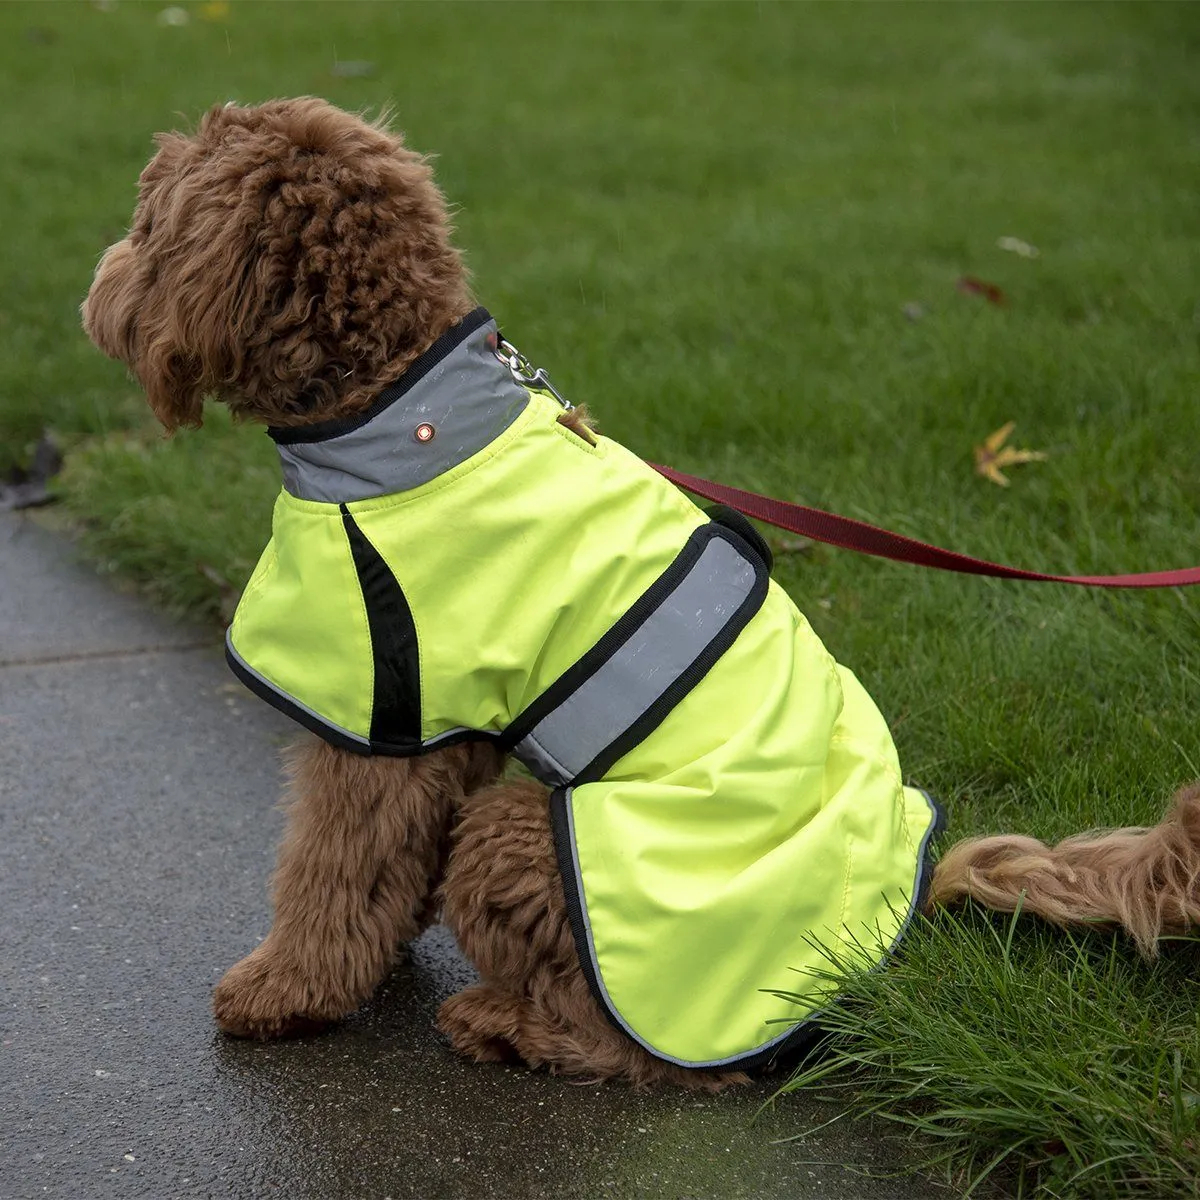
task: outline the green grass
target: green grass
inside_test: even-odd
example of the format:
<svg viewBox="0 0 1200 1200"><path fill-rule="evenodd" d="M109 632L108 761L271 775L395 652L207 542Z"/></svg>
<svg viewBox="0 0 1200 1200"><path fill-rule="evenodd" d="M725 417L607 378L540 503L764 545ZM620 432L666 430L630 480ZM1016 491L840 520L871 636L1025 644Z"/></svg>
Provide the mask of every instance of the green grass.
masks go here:
<svg viewBox="0 0 1200 1200"><path fill-rule="evenodd" d="M7 298L0 310L0 472L23 458L47 425L69 448L60 493L97 565L133 578L171 608L217 618L265 542L277 475L268 439L213 412L203 431L164 442L121 369L90 349L76 312L100 250L123 232L154 130L192 120L212 101L315 92L352 108L392 106L412 145L434 152L480 294L511 336L572 398L590 403L606 431L653 460L867 519L971 553L1058 572L1132 571L1200 563L1200 212L1200 15L1194 5L334 5L234 3L227 18L165 28L156 5L0 4L0 211L4 215ZM779 575L836 655L854 667L892 721L908 777L946 800L955 834L1012 829L1054 838L1088 825L1153 821L1176 783L1200 774L1199 599L1190 592L1118 594L950 577L822 549L780 556ZM1018 921L1007 960L973 918L918 930L898 967L853 987L838 1046L857 1060L846 1091L859 1111L880 1104L936 1135L949 1171L980 1170L1007 1146L1006 1177L1047 1195L1192 1195L1200 1164L1193 946L1151 969L1105 939L1088 949ZM1049 460L1015 469L1007 491L974 476L971 448L1006 420ZM954 289L963 273L999 283L1011 303L998 309ZM349 59L374 62L374 75L341 79L330 68ZM1105 1159L1116 1142L1132 1153L1071 1183L1072 1172ZM1037 245L1031 261L996 247L1005 234ZM1087 1007L1069 1007L1086 972Z"/></svg>
<svg viewBox="0 0 1200 1200"><path fill-rule="evenodd" d="M782 1091L813 1090L832 1102L836 1116L879 1114L912 1134L922 1145L927 1167L968 1183L962 1194L1047 1195L1085 1199L1098 1196L1195 1197L1197 1184L1200 1083L1194 1069L1200 1050L1200 1019L1194 998L1196 955L1169 954L1150 966L1134 965L1121 945L1110 938L1047 933L1031 938L1017 918L1002 920L975 912L960 918L945 914L922 928L911 945L887 971L859 974L831 953L822 976L842 984L842 995L826 1019L835 1036L833 1053L796 1074ZM1153 986L1154 1004L1146 1005L1147 982Z"/></svg>

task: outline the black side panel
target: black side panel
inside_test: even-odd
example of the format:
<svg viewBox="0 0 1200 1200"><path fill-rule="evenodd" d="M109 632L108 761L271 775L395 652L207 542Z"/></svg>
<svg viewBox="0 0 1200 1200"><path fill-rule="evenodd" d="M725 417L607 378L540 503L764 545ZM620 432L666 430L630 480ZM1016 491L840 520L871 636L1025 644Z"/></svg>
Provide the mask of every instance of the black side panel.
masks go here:
<svg viewBox="0 0 1200 1200"><path fill-rule="evenodd" d="M374 690L370 739L373 748L388 747L393 754L400 747L420 748L421 720L419 664L416 631L409 606L397 580L379 553L358 527L344 503L340 508L367 612L374 666Z"/></svg>

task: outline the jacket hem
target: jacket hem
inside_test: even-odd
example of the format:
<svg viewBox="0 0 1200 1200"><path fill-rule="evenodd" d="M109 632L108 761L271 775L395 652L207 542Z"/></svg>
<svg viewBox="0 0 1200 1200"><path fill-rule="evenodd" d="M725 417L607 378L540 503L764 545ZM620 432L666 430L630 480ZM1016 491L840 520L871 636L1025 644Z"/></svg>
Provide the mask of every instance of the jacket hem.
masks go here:
<svg viewBox="0 0 1200 1200"><path fill-rule="evenodd" d="M282 713L337 747L362 755L372 754L372 747L369 740L329 721L283 692L248 664L237 652L232 643L232 630L226 633L225 650L226 661L237 678L252 692Z"/></svg>
<svg viewBox="0 0 1200 1200"><path fill-rule="evenodd" d="M364 738L328 720L283 692L248 664L233 648L231 634L226 633L225 660L237 678L254 694L288 717L335 747L365 756L414 757L470 741L499 742L502 736L492 731L462 728L448 730L423 742L390 742L386 740Z"/></svg>
<svg viewBox="0 0 1200 1200"><path fill-rule="evenodd" d="M591 993L612 1025L658 1059L689 1070L751 1070L766 1067L782 1057L800 1055L812 1050L828 1033L820 1021L826 1006L812 1011L775 1039L726 1058L710 1060L685 1060L658 1050L630 1028L606 990L597 962L575 846L574 829L570 803L571 787L557 788L549 798L552 834L563 888L566 908L581 967ZM893 941L883 950L873 970L883 969L895 953L919 912L933 871L928 852L932 841L945 827L944 809L922 789L917 789L929 805L933 818L918 847L912 899Z"/></svg>

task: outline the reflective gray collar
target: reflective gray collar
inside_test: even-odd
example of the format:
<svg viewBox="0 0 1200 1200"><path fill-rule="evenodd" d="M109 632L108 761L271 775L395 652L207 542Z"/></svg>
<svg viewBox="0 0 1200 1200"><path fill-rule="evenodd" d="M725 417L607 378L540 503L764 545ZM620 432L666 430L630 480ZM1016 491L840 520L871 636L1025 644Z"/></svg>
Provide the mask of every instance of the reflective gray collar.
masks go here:
<svg viewBox="0 0 1200 1200"><path fill-rule="evenodd" d="M428 482L484 449L515 421L529 402L529 392L514 381L510 369L495 356L497 325L484 308L477 308L421 355L400 380L386 388L367 410L350 418L291 429L270 429L280 455L285 490L297 498L337 504L406 491Z"/></svg>

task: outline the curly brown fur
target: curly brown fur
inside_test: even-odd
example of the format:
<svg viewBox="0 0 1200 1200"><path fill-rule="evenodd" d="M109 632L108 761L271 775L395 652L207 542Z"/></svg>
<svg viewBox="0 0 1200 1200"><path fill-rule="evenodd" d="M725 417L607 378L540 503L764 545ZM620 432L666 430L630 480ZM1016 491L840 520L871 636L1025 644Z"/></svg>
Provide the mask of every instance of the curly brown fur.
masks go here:
<svg viewBox="0 0 1200 1200"><path fill-rule="evenodd" d="M404 147L401 137L311 97L247 107L211 108L193 135L160 134L158 152L142 173L132 229L103 257L83 312L85 329L102 350L133 367L157 416L169 430L200 423L203 396L215 392L236 414L284 427L359 410L474 304L459 253L450 245L446 204L423 157Z"/></svg>
<svg viewBox="0 0 1200 1200"><path fill-rule="evenodd" d="M1147 958L1157 954L1157 939L1164 934L1181 934L1200 927L1200 782L1181 789L1164 821L1154 827L1079 834L1050 847L1030 837L1002 836L966 840L952 847L942 858L934 874L929 903L946 905L968 897L996 910L1030 912L1061 926L1123 927Z"/></svg>
<svg viewBox="0 0 1200 1200"><path fill-rule="evenodd" d="M167 431L200 423L203 398L212 392L240 416L283 427L358 413L474 305L461 259L451 244L447 210L426 163L393 132L311 98L211 109L192 135L166 134L143 174L131 232L104 255L83 309L84 325L97 346L131 366ZM607 1022L589 991L572 939L553 849L544 788L528 783L490 787L500 762L491 747L460 747L409 759L360 757L310 741L292 758L289 821L274 879L275 922L264 944L226 974L213 996L217 1020L231 1034L266 1037L303 1032L340 1018L370 996L402 944L431 920L437 901L483 981L443 1004L438 1021L459 1050L481 1060L511 1059L591 1078L621 1077L639 1086L663 1081L712 1090L745 1079L744 1075L685 1072L650 1056ZM1121 924L1148 954L1160 933L1200 925L1200 784L1181 792L1171 815L1157 828L1071 838L1052 849L1028 838L1007 837L965 842L945 855L933 879L933 904L969 897L1008 911L1019 905L1061 924ZM591 441L592 421L579 409L561 418L577 435Z"/></svg>
<svg viewBox="0 0 1200 1200"><path fill-rule="evenodd" d="M371 995L392 964L398 946L414 938L431 919L433 893L444 871L454 807L464 793L496 778L502 757L487 745L458 746L417 758L391 759L352 755L313 738L296 745L289 756L288 822L273 880L274 920L269 936L254 952L227 972L214 993L214 1013L223 1030L240 1036L271 1037L309 1031L352 1012Z"/></svg>

